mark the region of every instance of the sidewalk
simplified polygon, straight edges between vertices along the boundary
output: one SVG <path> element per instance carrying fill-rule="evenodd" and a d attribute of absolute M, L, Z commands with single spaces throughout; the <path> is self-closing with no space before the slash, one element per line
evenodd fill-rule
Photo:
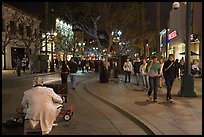
<path fill-rule="evenodd" d="M 25 73 L 22 71 L 21 72 L 21 76 L 17 76 L 17 75 L 16 71 L 14 74 L 13 71 L 14 70 L 2 70 L 2 79 L 21 79 L 30 77 L 41 76 L 55 74 L 55 72 L 40 73 L 33 73 L 31 74 L 29 70 L 26 70 Z"/>
<path fill-rule="evenodd" d="M 195 87 L 197 97 L 178 97 L 177 94 L 180 89 L 180 82 L 177 80 L 175 80 L 172 90 L 172 93 L 174 101 L 175 102 L 171 103 L 165 102 L 166 89 L 164 85 L 158 92 L 158 101 L 159 102 L 155 103 L 151 101 L 147 101 L 148 97 L 147 98 L 147 93 L 142 90 L 142 85 L 136 86 L 138 85 L 123 82 L 124 77 L 122 75 L 118 77 L 120 79 L 119 83 L 114 82 L 110 81 L 109 83 L 99 83 L 98 75 L 91 80 L 87 81 L 86 85 L 86 89 L 91 93 L 114 106 L 115 107 L 124 114 L 138 123 L 146 130 L 150 131 L 157 135 L 202 135 L 202 90 L 197 89 L 201 87 Z M 202 78 L 199 81 L 202 89 Z"/>

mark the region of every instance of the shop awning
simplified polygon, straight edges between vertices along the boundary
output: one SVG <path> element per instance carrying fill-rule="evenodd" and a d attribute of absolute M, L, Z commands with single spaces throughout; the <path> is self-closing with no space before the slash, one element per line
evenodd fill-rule
<path fill-rule="evenodd" d="M 194 53 L 196 52 L 191 51 L 191 56 L 195 56 L 200 54 Z M 183 53 L 180 53 L 180 55 L 185 55 L 185 52 L 181 52 Z"/>

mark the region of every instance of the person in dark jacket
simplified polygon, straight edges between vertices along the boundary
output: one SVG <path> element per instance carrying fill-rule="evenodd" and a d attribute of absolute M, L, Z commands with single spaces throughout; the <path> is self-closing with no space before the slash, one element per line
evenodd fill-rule
<path fill-rule="evenodd" d="M 176 76 L 179 80 L 180 75 L 179 77 L 179 70 L 180 66 L 179 61 L 178 59 L 175 60 L 176 70 Z"/>
<path fill-rule="evenodd" d="M 69 71 L 67 65 L 66 66 L 65 61 L 62 61 L 61 72 L 61 80 L 62 84 L 67 84 L 67 79 Z"/>
<path fill-rule="evenodd" d="M 86 64 L 85 59 L 82 59 L 81 64 L 82 73 L 84 73 L 84 68 Z"/>
<path fill-rule="evenodd" d="M 75 89 L 77 81 L 77 76 L 76 72 L 78 71 L 78 65 L 76 61 L 75 62 L 74 58 L 71 58 L 70 62 L 68 63 L 70 75 L 71 83 L 72 88 Z"/>
<path fill-rule="evenodd" d="M 164 64 L 163 69 L 163 73 L 165 81 L 167 88 L 166 100 L 170 102 L 174 101 L 172 99 L 171 91 L 173 83 L 176 77 L 176 65 L 174 61 L 174 56 L 173 54 L 169 54 L 169 58 L 168 59 Z"/>
<path fill-rule="evenodd" d="M 135 77 L 136 77 L 136 85 L 139 85 L 140 75 L 140 71 L 139 71 L 141 63 L 142 64 L 138 56 L 136 59 L 136 60 L 133 65 Z"/>

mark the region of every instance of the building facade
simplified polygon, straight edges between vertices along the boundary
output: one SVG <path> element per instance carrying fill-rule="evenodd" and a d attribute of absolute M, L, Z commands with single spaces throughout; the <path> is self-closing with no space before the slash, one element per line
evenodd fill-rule
<path fill-rule="evenodd" d="M 185 60 L 185 53 L 186 29 L 186 4 L 185 4 L 182 2 L 180 2 L 180 7 L 177 9 L 172 9 L 170 12 L 170 21 L 169 25 L 170 31 L 168 36 L 169 44 L 168 50 L 168 54 L 174 54 L 176 59 L 178 59 L 180 60 L 183 56 Z M 192 18 L 191 34 L 191 38 L 190 49 L 193 53 L 190 58 L 190 61 L 194 60 L 192 59 L 196 59 L 200 60 L 201 63 L 202 61 L 202 56 L 199 54 L 203 54 L 199 51 L 202 51 L 202 43 L 201 45 L 202 38 L 201 40 L 202 36 L 200 38 L 196 36 L 198 36 L 202 35 L 202 10 L 202 3 L 198 2 L 191 2 L 193 3 L 192 10 Z"/>
<path fill-rule="evenodd" d="M 37 34 L 40 33 L 40 21 L 38 18 L 23 11 L 7 4 L 3 3 L 2 4 L 2 69 L 12 69 L 14 66 L 14 61 L 18 58 L 22 59 L 22 58 L 26 56 L 26 46 L 29 50 L 31 51 L 29 51 L 31 55 L 34 54 L 35 50 L 36 42 L 40 42 L 39 41 Z"/>

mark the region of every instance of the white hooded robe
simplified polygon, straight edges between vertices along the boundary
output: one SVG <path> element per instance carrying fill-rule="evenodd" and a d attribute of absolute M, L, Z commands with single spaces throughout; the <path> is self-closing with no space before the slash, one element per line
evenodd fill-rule
<path fill-rule="evenodd" d="M 22 101 L 21 103 L 24 109 L 24 111 L 26 114 L 25 119 L 29 119 L 32 127 L 35 128 L 35 127 L 40 121 L 40 125 L 42 132 L 46 132 L 49 133 L 52 129 L 53 123 L 56 119 L 57 116 L 61 110 L 62 105 L 63 101 L 60 96 L 56 94 L 52 88 L 38 86 L 24 92 L 24 96 Z"/>

